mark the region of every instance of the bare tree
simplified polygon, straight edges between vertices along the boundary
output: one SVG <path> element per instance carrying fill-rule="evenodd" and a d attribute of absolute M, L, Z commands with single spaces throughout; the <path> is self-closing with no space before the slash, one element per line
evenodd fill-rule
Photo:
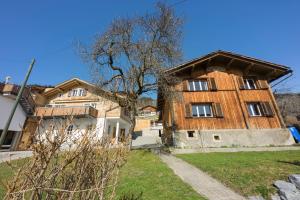
<path fill-rule="evenodd" d="M 73 116 L 65 119 L 40 120 L 36 134 L 34 134 L 33 156 L 19 168 L 11 163 L 7 163 L 14 169 L 16 169 L 16 173 L 13 179 L 7 185 L 7 192 L 4 199 L 67 199 L 115 199 L 116 194 L 115 189 L 117 185 L 119 169 L 126 161 L 129 150 L 127 144 L 120 144 L 117 146 L 112 146 L 110 138 L 102 138 L 97 137 L 97 131 L 94 129 L 68 131 L 68 127 L 74 124 Z"/>
<path fill-rule="evenodd" d="M 110 92 L 104 94 L 112 100 L 116 101 L 121 106 L 127 108 L 132 125 L 130 130 L 131 134 L 135 125 L 135 117 L 137 114 L 137 104 L 138 98 L 145 94 L 154 93 L 159 87 L 165 99 L 169 99 L 173 97 L 173 89 L 172 85 L 178 81 L 175 77 L 165 73 L 166 68 L 180 61 L 182 55 L 180 47 L 183 21 L 181 17 L 176 16 L 173 9 L 161 3 L 156 4 L 157 11 L 153 13 L 135 17 L 118 19 L 112 22 L 107 31 L 96 37 L 95 42 L 88 48 L 81 48 L 81 52 L 84 57 L 93 64 L 93 78 L 95 83 Z"/>

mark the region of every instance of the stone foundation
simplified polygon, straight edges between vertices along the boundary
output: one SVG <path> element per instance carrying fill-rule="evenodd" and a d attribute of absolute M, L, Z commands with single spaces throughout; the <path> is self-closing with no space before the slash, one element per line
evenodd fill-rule
<path fill-rule="evenodd" d="M 268 146 L 282 146 L 291 145 L 295 143 L 293 138 L 288 129 L 224 129 L 220 130 L 195 130 L 188 135 L 188 131 L 193 131 L 191 130 L 182 130 L 174 132 L 174 137 L 175 147 L 180 148 L 193 148 L 216 147 L 245 147 Z M 189 137 L 189 135 L 192 136 L 194 137 Z"/>

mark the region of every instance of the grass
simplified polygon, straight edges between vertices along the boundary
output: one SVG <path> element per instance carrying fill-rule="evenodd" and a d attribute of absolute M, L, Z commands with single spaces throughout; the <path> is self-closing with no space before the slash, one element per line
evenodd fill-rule
<path fill-rule="evenodd" d="M 204 199 L 199 196 L 191 187 L 182 182 L 180 178 L 175 175 L 158 157 L 147 151 L 132 151 L 130 155 L 127 164 L 123 168 L 121 172 L 120 181 L 120 185 L 117 189 L 119 195 L 126 194 L 130 193 L 137 194 L 142 192 L 142 198 L 145 200 L 163 200 L 167 199 L 178 200 L 185 200 Z"/>
<path fill-rule="evenodd" d="M 274 193 L 275 189 L 272 184 L 276 180 L 286 180 L 289 174 L 300 173 L 300 151 L 281 151 L 279 152 L 248 152 L 226 153 L 208 153 L 186 154 L 176 155 L 180 158 L 206 172 L 241 194 L 246 196 L 259 194 L 266 198 L 270 197 L 270 194 Z"/>
<path fill-rule="evenodd" d="M 129 156 L 128 161 L 125 165 L 121 170 L 120 177 L 120 181 L 119 185 L 117 189 L 117 196 L 120 197 L 124 194 L 133 194 L 135 195 L 142 194 L 142 200 L 163 200 L 167 199 L 178 200 L 194 200 L 198 199 L 203 200 L 204 198 L 200 197 L 191 187 L 182 182 L 180 178 L 175 175 L 164 163 L 162 163 L 158 157 L 150 152 L 141 150 L 139 151 L 132 151 Z M 0 166 L 0 181 L 6 181 L 12 178 L 14 172 L 9 168 L 7 164 L 3 163 Z M 0 185 L 0 200 L 5 194 L 5 187 L 2 185 Z M 21 165 L 26 161 L 23 159 L 14 161 L 12 162 L 16 165 Z"/>

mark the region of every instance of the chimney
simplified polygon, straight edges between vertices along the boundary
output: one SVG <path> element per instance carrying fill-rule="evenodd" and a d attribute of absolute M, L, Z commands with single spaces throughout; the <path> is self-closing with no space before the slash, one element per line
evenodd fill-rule
<path fill-rule="evenodd" d="M 5 79 L 5 84 L 9 84 L 10 82 L 11 77 L 10 76 L 6 76 Z"/>

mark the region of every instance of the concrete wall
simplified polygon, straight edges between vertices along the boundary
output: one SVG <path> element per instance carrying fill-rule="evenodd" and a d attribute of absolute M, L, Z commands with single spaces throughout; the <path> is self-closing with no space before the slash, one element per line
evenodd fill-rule
<path fill-rule="evenodd" d="M 187 131 L 178 131 L 174 133 L 175 139 L 175 146 L 178 148 L 191 148 L 214 147 L 244 147 L 267 146 L 276 146 L 291 145 L 295 143 L 295 142 L 288 129 L 227 129 L 221 130 L 196 130 L 193 137 L 188 137 Z"/>
<path fill-rule="evenodd" d="M 12 108 L 15 101 L 16 100 L 0 95 L 0 130 L 3 130 L 4 127 Z M 13 118 L 10 125 L 9 130 L 12 131 L 22 131 L 23 126 L 26 119 L 26 114 L 20 105 L 18 105 Z"/>

